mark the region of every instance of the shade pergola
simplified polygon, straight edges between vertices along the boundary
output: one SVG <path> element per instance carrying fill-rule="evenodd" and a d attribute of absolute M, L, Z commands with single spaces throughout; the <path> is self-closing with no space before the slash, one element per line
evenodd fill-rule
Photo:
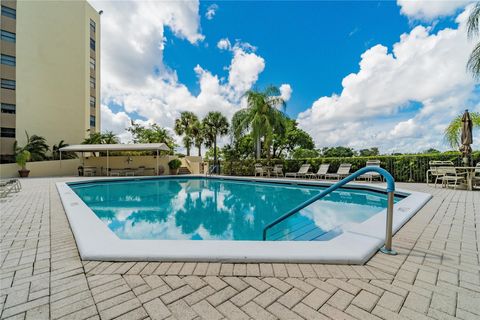
<path fill-rule="evenodd" d="M 109 173 L 109 151 L 156 151 L 156 161 L 157 163 L 155 171 L 158 176 L 158 160 L 160 151 L 170 151 L 170 148 L 164 143 L 142 143 L 140 144 L 90 144 L 70 145 L 59 149 L 60 155 L 60 161 L 61 159 L 62 152 L 83 152 L 102 152 L 100 151 L 106 152 L 107 156 L 107 176 Z"/>

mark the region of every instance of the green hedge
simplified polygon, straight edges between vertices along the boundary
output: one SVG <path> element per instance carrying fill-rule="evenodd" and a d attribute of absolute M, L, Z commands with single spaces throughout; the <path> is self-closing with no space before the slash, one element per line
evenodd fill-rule
<path fill-rule="evenodd" d="M 397 182 L 425 182 L 426 178 L 426 172 L 429 168 L 428 161 L 435 160 L 452 161 L 457 166 L 461 166 L 462 162 L 461 153 L 451 153 L 427 154 L 391 156 L 359 157 L 325 158 L 299 159 L 298 160 L 284 159 L 261 160 L 221 161 L 221 174 L 227 175 L 246 176 L 252 176 L 254 173 L 254 164 L 258 163 L 271 166 L 275 164 L 282 164 L 285 172 L 296 172 L 302 164 L 307 163 L 312 165 L 310 171 L 316 172 L 320 164 L 329 162 L 330 166 L 329 172 L 335 172 L 341 163 L 351 163 L 353 172 L 365 166 L 366 161 L 370 159 L 379 159 L 381 162 L 381 167 L 384 168 L 392 174 Z M 474 165 L 480 161 L 480 152 L 474 152 L 472 157 Z"/>

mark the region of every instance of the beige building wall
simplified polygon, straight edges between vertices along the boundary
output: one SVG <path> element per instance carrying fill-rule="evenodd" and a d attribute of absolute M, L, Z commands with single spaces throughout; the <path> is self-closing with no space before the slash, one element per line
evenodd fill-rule
<path fill-rule="evenodd" d="M 50 147 L 62 140 L 69 144 L 80 144 L 88 134 L 87 130 L 100 131 L 100 15 L 85 1 L 17 1 L 16 36 L 16 138 L 21 147 L 26 141 L 25 130 L 31 135 L 35 134 L 45 137 Z M 95 108 L 90 108 L 90 95 L 95 95 Z M 90 56 L 95 59 L 95 70 L 90 70 Z M 95 89 L 90 89 L 90 76 L 95 77 Z M 90 36 L 95 39 L 95 50 L 90 49 Z M 95 127 L 90 126 L 90 115 L 95 116 Z M 90 20 L 95 21 L 95 32 L 91 33 Z"/>

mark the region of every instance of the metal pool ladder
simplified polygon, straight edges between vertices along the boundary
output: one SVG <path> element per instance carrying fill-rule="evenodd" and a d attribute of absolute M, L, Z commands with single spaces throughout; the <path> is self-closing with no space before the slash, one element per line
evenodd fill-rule
<path fill-rule="evenodd" d="M 327 195 L 362 175 L 369 172 L 376 172 L 380 174 L 385 178 L 387 185 L 386 189 L 388 197 L 387 211 L 386 228 L 386 234 L 385 245 L 379 250 L 383 253 L 393 255 L 397 255 L 396 251 L 392 249 L 392 241 L 393 209 L 394 201 L 395 181 L 391 174 L 383 168 L 375 167 L 365 167 L 353 173 L 347 177 L 335 183 L 319 194 L 307 200 L 273 221 L 264 227 L 262 236 L 264 241 L 266 240 L 268 228 L 269 229 L 293 215 L 313 203 L 323 198 Z"/>

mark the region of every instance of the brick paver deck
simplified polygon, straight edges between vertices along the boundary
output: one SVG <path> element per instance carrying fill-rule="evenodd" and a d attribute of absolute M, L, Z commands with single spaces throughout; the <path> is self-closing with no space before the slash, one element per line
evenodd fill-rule
<path fill-rule="evenodd" d="M 115 262 L 81 261 L 69 224 L 59 199 L 54 183 L 60 179 L 31 179 L 23 181 L 23 191 L 2 202 L 0 228 L 0 302 L 2 319 L 221 319 L 430 319 L 480 319 L 480 273 L 479 250 L 480 228 L 480 192 L 456 191 L 429 187 L 423 184 L 400 185 L 399 187 L 432 193 L 434 198 L 395 235 L 393 243 L 400 255 L 390 256 L 378 253 L 365 266 L 347 266 L 312 264 L 254 264 L 155 262 Z"/>

